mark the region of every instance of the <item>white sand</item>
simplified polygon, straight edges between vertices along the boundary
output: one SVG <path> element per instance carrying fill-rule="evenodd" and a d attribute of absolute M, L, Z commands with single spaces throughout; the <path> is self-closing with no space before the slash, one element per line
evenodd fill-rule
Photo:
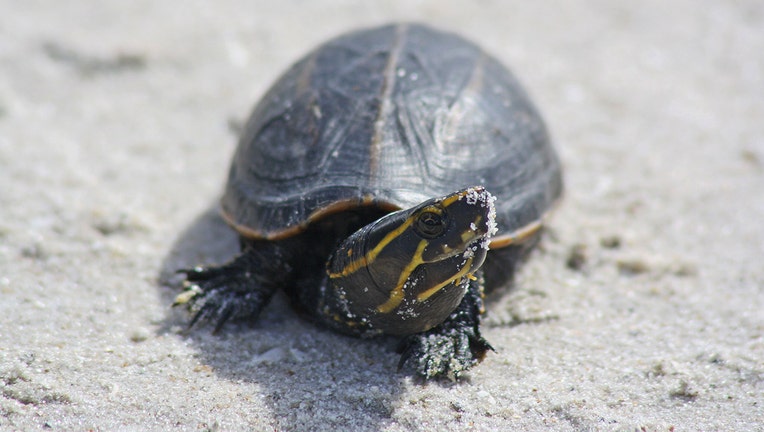
<path fill-rule="evenodd" d="M 757 0 L 724 1 L 414 2 L 284 2 L 257 6 L 244 1 L 126 2 L 1 0 L 0 13 L 0 430 L 393 430 L 764 430 L 764 69 L 764 3 Z M 511 66 L 535 97 L 552 130 L 566 168 L 567 194 L 541 247 L 517 277 L 517 289 L 492 303 L 484 334 L 497 349 L 460 384 L 420 384 L 395 370 L 394 340 L 360 341 L 319 329 L 298 319 L 279 296 L 256 325 L 232 325 L 216 337 L 207 328 L 181 335 L 187 314 L 167 307 L 177 291 L 163 284 L 178 266 L 228 258 L 236 249 L 235 238 L 210 211 L 219 196 L 236 139 L 229 124 L 240 124 L 257 98 L 286 66 L 319 42 L 348 29 L 395 20 L 423 21 L 468 35 Z M 579 269 L 566 265 L 573 256 Z"/>

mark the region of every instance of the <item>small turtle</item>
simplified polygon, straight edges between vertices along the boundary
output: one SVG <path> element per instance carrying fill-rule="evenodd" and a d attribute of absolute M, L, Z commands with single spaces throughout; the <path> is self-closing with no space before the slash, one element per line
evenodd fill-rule
<path fill-rule="evenodd" d="M 454 379 L 482 359 L 491 345 L 479 334 L 484 292 L 507 283 L 516 264 L 535 243 L 546 215 L 562 193 L 561 167 L 539 114 L 513 75 L 494 58 L 461 37 L 416 24 L 398 24 L 352 32 L 324 43 L 295 64 L 272 86 L 249 118 L 233 159 L 222 203 L 222 215 L 241 237 L 241 253 L 227 264 L 184 270 L 186 291 L 178 296 L 174 304 L 186 304 L 194 314 L 190 325 L 204 320 L 213 323 L 217 332 L 228 319 L 256 317 L 277 289 L 282 288 L 299 311 L 317 323 L 343 333 L 366 338 L 384 334 L 402 336 L 400 366 L 407 365 L 424 378 L 445 376 Z"/>

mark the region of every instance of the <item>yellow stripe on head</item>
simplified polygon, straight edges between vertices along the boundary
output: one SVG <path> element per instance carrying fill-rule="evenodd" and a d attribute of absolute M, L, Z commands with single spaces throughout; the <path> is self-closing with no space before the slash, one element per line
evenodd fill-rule
<path fill-rule="evenodd" d="M 412 223 L 413 218 L 407 218 L 400 226 L 386 235 L 382 240 L 363 256 L 347 264 L 340 272 L 330 273 L 328 277 L 333 278 L 345 277 L 372 263 L 385 247 L 409 227 Z"/>
<path fill-rule="evenodd" d="M 398 307 L 403 300 L 405 295 L 403 288 L 410 275 L 422 262 L 422 253 L 429 242 L 422 240 L 419 244 L 414 255 L 403 270 L 399 278 L 398 283 L 392 291 L 388 300 L 376 309 L 381 313 L 388 313 Z"/>
<path fill-rule="evenodd" d="M 465 194 L 463 193 L 460 193 L 449 196 L 441 201 L 441 205 L 444 207 L 447 207 L 454 203 L 454 202 L 459 200 L 465 196 Z"/>
<path fill-rule="evenodd" d="M 463 268 L 453 277 L 422 292 L 417 295 L 417 300 L 421 302 L 426 300 L 439 291 L 443 288 L 453 283 L 466 276 L 473 280 L 474 276 L 470 277 L 469 271 L 470 271 L 473 258 L 469 258 L 466 262 Z"/>

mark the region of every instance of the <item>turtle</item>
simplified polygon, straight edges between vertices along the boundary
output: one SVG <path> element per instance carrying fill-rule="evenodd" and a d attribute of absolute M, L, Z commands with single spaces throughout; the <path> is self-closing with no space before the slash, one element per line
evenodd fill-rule
<path fill-rule="evenodd" d="M 241 133 L 220 205 L 222 217 L 239 235 L 241 252 L 227 263 L 183 269 L 185 291 L 178 295 L 173 305 L 184 305 L 193 313 L 188 327 L 207 321 L 217 333 L 229 319 L 255 319 L 276 291 L 282 289 L 301 316 L 340 333 L 365 338 L 386 335 L 400 338 L 398 366 L 426 379 L 457 379 L 494 349 L 479 332 L 485 294 L 509 284 L 514 270 L 537 242 L 548 215 L 562 195 L 563 183 L 560 163 L 541 115 L 517 79 L 498 60 L 459 35 L 416 23 L 397 23 L 348 32 L 323 43 L 292 65 L 257 103 Z"/>

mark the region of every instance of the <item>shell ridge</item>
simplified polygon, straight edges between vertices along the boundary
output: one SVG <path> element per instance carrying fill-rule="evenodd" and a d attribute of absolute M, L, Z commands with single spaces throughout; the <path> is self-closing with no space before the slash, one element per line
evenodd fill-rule
<path fill-rule="evenodd" d="M 386 119 L 390 116 L 393 106 L 391 98 L 395 86 L 397 74 L 398 59 L 403 47 L 406 32 L 408 28 L 406 25 L 401 25 L 395 28 L 395 33 L 393 43 L 388 54 L 388 59 L 383 74 L 383 83 L 381 91 L 381 97 L 374 125 L 374 130 L 370 144 L 370 176 L 376 179 L 378 176 L 380 152 L 380 146 L 383 140 L 386 123 Z"/>

